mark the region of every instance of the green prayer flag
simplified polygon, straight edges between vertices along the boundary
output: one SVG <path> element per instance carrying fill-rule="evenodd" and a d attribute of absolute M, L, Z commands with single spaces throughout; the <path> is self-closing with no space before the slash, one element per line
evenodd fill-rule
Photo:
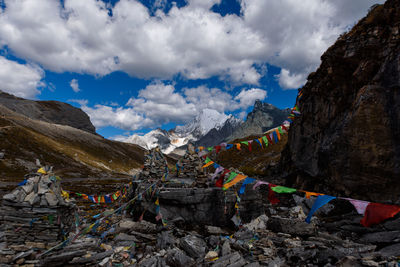
<path fill-rule="evenodd" d="M 238 174 L 234 172 L 230 172 L 230 177 L 229 175 L 228 179 L 224 182 L 227 183 L 234 179 Z"/>
<path fill-rule="evenodd" d="M 246 144 L 248 147 L 248 144 L 249 146 L 248 141 L 243 141 L 239 143 Z"/>
<path fill-rule="evenodd" d="M 280 127 L 279 125 L 278 130 L 280 134 L 284 134 L 284 133 L 281 126 Z"/>
<path fill-rule="evenodd" d="M 213 147 L 208 147 L 207 149 L 210 153 L 213 149 Z"/>
<path fill-rule="evenodd" d="M 268 140 L 265 135 L 264 137 L 263 135 L 262 139 L 264 142 L 267 147 L 268 145 Z"/>
<path fill-rule="evenodd" d="M 271 191 L 272 190 L 277 193 L 292 193 L 297 191 L 296 189 L 292 188 L 290 188 L 282 186 L 274 186 L 276 187 L 271 187 Z"/>
<path fill-rule="evenodd" d="M 205 161 L 205 165 L 206 164 L 210 162 L 212 160 L 207 157 Z"/>

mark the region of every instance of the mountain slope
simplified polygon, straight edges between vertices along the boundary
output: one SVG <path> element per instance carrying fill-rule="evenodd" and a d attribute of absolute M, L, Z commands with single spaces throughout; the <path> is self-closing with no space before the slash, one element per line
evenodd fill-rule
<path fill-rule="evenodd" d="M 100 136 L 67 126 L 31 119 L 25 116 L 12 111 L 0 104 L 0 136 L 1 150 L 5 155 L 0 161 L 0 177 L 5 180 L 21 179 L 24 174 L 37 170 L 36 159 L 40 160 L 41 164 L 52 165 L 58 175 L 65 177 L 98 177 L 127 175 L 131 174 L 143 164 L 144 154 L 144 150 L 136 145 L 107 140 Z"/>
<path fill-rule="evenodd" d="M 80 109 L 59 101 L 34 101 L 21 98 L 5 93 L 0 90 L 0 104 L 9 109 L 19 114 L 25 115 L 29 118 L 57 124 L 66 125 L 92 133 L 96 135 L 95 128 L 91 122 L 88 115 Z"/>
<path fill-rule="evenodd" d="M 303 95 L 299 102 L 299 107 L 302 115 L 290 128 L 288 143 L 281 164 L 290 185 L 309 190 L 375 201 L 399 201 L 400 178 L 400 2 L 396 0 L 388 0 L 385 4 L 374 7 L 367 16 L 358 22 L 351 31 L 343 35 L 323 55 L 321 64 L 317 71 L 309 75 L 307 84 L 302 88 Z"/>
<path fill-rule="evenodd" d="M 227 137 L 232 135 L 236 129 L 237 130 L 243 123 L 244 122 L 238 119 L 237 119 L 231 115 L 230 115 L 222 125 L 218 125 L 217 127 L 213 128 L 209 131 L 203 136 L 196 141 L 196 145 L 209 147 L 210 146 L 214 146 L 226 141 Z"/>

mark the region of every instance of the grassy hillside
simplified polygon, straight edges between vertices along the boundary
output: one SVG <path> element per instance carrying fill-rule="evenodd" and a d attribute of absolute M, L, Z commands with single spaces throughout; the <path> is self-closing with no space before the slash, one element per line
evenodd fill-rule
<path fill-rule="evenodd" d="M 0 151 L 4 152 L 4 157 L 0 162 L 0 176 L 3 181 L 6 180 L 20 179 L 25 174 L 36 170 L 35 159 L 39 159 L 42 164 L 54 166 L 56 174 L 65 177 L 89 177 L 128 176 L 135 172 L 143 163 L 144 150 L 138 146 L 104 139 L 103 137 L 67 126 L 48 123 L 31 119 L 13 112 L 0 105 Z"/>
<path fill-rule="evenodd" d="M 233 167 L 239 170 L 249 176 L 254 177 L 260 177 L 267 176 L 271 175 L 272 168 L 277 165 L 280 159 L 281 153 L 287 141 L 287 134 L 283 134 L 281 140 L 276 144 L 269 145 L 267 148 L 262 149 L 258 143 L 254 142 L 253 141 L 252 148 L 251 152 L 246 145 L 242 144 L 239 152 L 235 147 L 226 151 L 223 151 L 218 154 L 216 161 L 221 165 L 226 168 Z M 238 143 L 242 141 L 252 140 L 261 137 L 259 136 L 249 136 L 242 139 L 237 139 L 230 143 Z"/>

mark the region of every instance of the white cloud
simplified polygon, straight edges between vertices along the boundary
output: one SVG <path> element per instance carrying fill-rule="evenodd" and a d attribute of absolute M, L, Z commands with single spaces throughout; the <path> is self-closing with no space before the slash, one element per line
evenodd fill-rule
<path fill-rule="evenodd" d="M 144 89 L 139 91 L 138 98 L 130 98 L 126 105 L 131 106 L 137 113 L 142 114 L 153 121 L 158 125 L 170 122 L 180 123 L 185 122 L 194 117 L 197 113 L 195 105 L 187 102 L 181 94 L 175 92 L 175 89 L 173 85 L 164 84 L 160 82 L 156 82 L 149 85 Z"/>
<path fill-rule="evenodd" d="M 260 89 L 256 88 L 253 88 L 248 90 L 243 90 L 233 99 L 239 101 L 238 109 L 239 108 L 246 109 L 251 106 L 254 105 L 255 100 L 264 100 L 267 96 L 267 91 Z"/>
<path fill-rule="evenodd" d="M 2 56 L 0 56 L 0 90 L 7 92 L 20 97 L 27 98 L 33 98 L 40 93 L 39 88 L 46 85 L 41 81 L 44 76 L 44 71 L 39 67 L 34 65 L 28 64 L 19 64 L 18 62 L 9 60 Z"/>
<path fill-rule="evenodd" d="M 199 86 L 195 88 L 184 88 L 183 92 L 188 102 L 193 103 L 197 111 L 200 111 L 207 108 L 216 110 L 222 113 L 231 110 L 235 103 L 232 98 L 232 95 L 217 88 L 209 88 L 205 86 Z"/>
<path fill-rule="evenodd" d="M 304 73 L 296 74 L 292 74 L 287 70 L 282 68 L 280 74 L 276 75 L 277 79 L 278 77 L 279 85 L 284 89 L 288 89 L 297 88 L 301 87 L 304 83 L 306 78 L 306 74 Z"/>
<path fill-rule="evenodd" d="M 19 57 L 39 63 L 46 69 L 59 72 L 67 71 L 103 75 L 119 70 L 140 78 L 156 78 L 169 79 L 179 74 L 188 79 L 200 79 L 218 76 L 235 84 L 250 84 L 257 85 L 262 74 L 253 66 L 267 62 L 289 71 L 291 77 L 282 75 L 280 83 L 290 85 L 284 78 L 304 77 L 318 66 L 321 54 L 334 42 L 337 36 L 362 17 L 373 3 L 384 1 L 375 0 L 338 0 L 334 1 L 318 0 L 305 0 L 300 2 L 293 0 L 241 0 L 241 16 L 232 15 L 222 16 L 211 11 L 210 7 L 221 0 L 190 0 L 187 6 L 179 8 L 175 6 L 171 8 L 168 14 L 159 9 L 154 17 L 150 16 L 149 11 L 139 1 L 119 0 L 112 9 L 112 18 L 108 14 L 105 2 L 92 0 L 65 0 L 63 9 L 59 1 L 49 0 L 22 0 L 20 1 L 5 1 L 6 8 L 0 15 L 0 45 L 6 45 Z M 156 1 L 156 5 L 163 6 L 164 1 Z"/>
<path fill-rule="evenodd" d="M 216 88 L 209 88 L 205 86 L 200 86 L 193 88 L 184 88 L 180 93 L 175 89 L 174 85 L 157 81 L 147 85 L 145 89 L 140 90 L 137 97 L 131 97 L 127 102 L 125 106 L 97 105 L 89 108 L 87 100 L 77 99 L 73 99 L 68 101 L 79 103 L 84 111 L 88 114 L 96 128 L 101 128 L 107 126 L 112 126 L 127 130 L 137 130 L 146 127 L 158 127 L 163 124 L 170 122 L 180 124 L 185 123 L 191 120 L 204 109 L 214 109 L 221 113 L 233 111 L 243 111 L 242 113 L 258 99 L 262 100 L 266 98 L 267 94 L 265 90 L 254 88 L 247 90 L 243 90 L 235 97 L 228 93 Z"/>
<path fill-rule="evenodd" d="M 85 99 L 70 99 L 66 101 L 71 102 L 77 103 L 82 106 L 87 106 L 87 105 L 89 101 Z"/>
<path fill-rule="evenodd" d="M 154 125 L 154 122 L 149 119 L 144 117 L 137 113 L 131 108 L 126 108 L 120 107 L 116 108 L 108 106 L 102 105 L 96 105 L 92 108 L 87 106 L 81 106 L 82 110 L 88 114 L 92 122 L 96 128 L 100 128 L 108 126 L 111 126 L 127 130 L 131 130 L 133 131 L 145 127 Z"/>
<path fill-rule="evenodd" d="M 74 92 L 76 92 L 76 93 L 80 91 L 79 85 L 77 79 L 73 79 L 70 81 L 70 85 Z"/>

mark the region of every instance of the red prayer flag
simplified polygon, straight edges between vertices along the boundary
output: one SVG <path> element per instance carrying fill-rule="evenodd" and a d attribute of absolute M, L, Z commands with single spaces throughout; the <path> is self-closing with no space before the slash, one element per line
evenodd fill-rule
<path fill-rule="evenodd" d="M 214 147 L 216 151 L 216 153 L 219 153 L 221 149 L 221 147 L 222 146 L 218 145 Z"/>
<path fill-rule="evenodd" d="M 272 138 L 268 135 L 266 135 L 267 138 L 270 144 L 272 144 L 273 143 Z"/>
<path fill-rule="evenodd" d="M 224 179 L 225 175 L 231 171 L 228 169 L 224 169 L 223 173 L 221 174 L 219 179 L 216 181 L 215 186 L 218 187 L 222 188 L 223 187 Z"/>
<path fill-rule="evenodd" d="M 280 200 L 276 197 L 275 192 L 270 188 L 277 186 L 273 184 L 268 184 L 269 189 L 268 194 L 268 200 L 269 200 L 271 204 L 276 204 L 280 202 Z"/>
<path fill-rule="evenodd" d="M 394 216 L 399 212 L 400 212 L 400 206 L 376 203 L 369 203 L 366 209 L 364 216 L 360 222 L 362 225 L 366 227 L 370 227 L 371 225 L 378 224 L 383 221 Z"/>

